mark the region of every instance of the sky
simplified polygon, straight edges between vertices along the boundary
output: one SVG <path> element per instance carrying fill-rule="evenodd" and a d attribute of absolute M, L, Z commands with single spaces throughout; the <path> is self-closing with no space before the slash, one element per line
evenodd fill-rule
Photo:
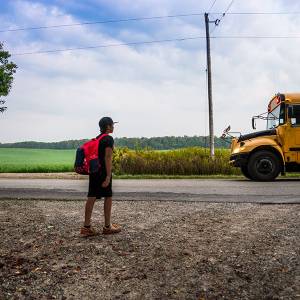
<path fill-rule="evenodd" d="M 229 36 L 300 36 L 300 15 L 276 14 L 261 15 L 255 14 L 222 14 L 228 7 L 232 0 L 181 0 L 117 0 L 113 1 L 103 0 L 42 0 L 38 1 L 18 0 L 0 0 L 0 41 L 4 43 L 4 48 L 12 54 L 11 58 L 18 66 L 11 92 L 6 98 L 8 110 L 0 116 L 0 143 L 23 141 L 56 141 L 94 137 L 99 132 L 98 121 L 103 116 L 110 116 L 118 122 L 113 137 L 193 136 L 209 134 L 206 71 L 206 43 L 204 38 L 160 43 L 121 46 L 57 52 L 19 55 L 38 51 L 164 40 L 206 36 L 203 12 L 209 12 L 209 20 L 222 19 L 217 27 L 211 22 L 211 45 L 214 133 L 218 137 L 230 123 L 232 130 L 244 133 L 251 133 L 251 116 L 267 111 L 267 105 L 272 96 L 279 92 L 299 92 L 299 58 L 300 38 L 285 39 L 215 38 Z M 227 13 L 242 12 L 300 12 L 300 2 L 296 0 L 234 0 Z M 6 31 L 12 29 L 90 22 L 184 14 L 201 14 L 180 17 L 62 27 L 34 30 Z M 258 130 L 266 128 L 263 120 L 257 123 Z M 214 1 L 214 6 L 208 11 Z"/>

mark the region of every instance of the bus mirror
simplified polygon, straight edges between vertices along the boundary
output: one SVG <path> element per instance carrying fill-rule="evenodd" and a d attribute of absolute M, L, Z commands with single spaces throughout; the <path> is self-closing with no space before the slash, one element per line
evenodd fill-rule
<path fill-rule="evenodd" d="M 224 133 L 228 133 L 231 129 L 231 128 L 230 124 L 224 131 Z"/>
<path fill-rule="evenodd" d="M 293 117 L 293 107 L 292 106 L 288 106 L 288 117 L 291 118 Z"/>
<path fill-rule="evenodd" d="M 254 117 L 252 117 L 252 127 L 255 131 L 256 127 L 256 122 Z"/>

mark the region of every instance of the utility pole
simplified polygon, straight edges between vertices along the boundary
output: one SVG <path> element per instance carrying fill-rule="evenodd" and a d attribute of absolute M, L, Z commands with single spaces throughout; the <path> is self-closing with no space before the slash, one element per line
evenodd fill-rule
<path fill-rule="evenodd" d="M 208 98 L 209 118 L 209 122 L 210 148 L 210 158 L 214 158 L 215 153 L 214 148 L 214 136 L 213 115 L 213 110 L 212 95 L 212 91 L 211 70 L 211 63 L 210 46 L 209 25 L 210 22 L 208 17 L 208 13 L 203 14 L 205 18 L 206 36 L 206 40 L 207 60 L 207 66 L 208 86 Z M 214 23 L 217 21 L 214 21 L 210 23 Z"/>

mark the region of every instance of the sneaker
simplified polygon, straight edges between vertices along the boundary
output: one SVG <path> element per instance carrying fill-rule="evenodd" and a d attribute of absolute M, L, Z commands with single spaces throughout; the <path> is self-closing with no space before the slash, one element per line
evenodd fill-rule
<path fill-rule="evenodd" d="M 80 231 L 80 235 L 83 237 L 93 236 L 97 235 L 97 233 L 94 228 L 90 227 L 91 228 L 82 227 Z"/>
<path fill-rule="evenodd" d="M 112 234 L 119 233 L 121 230 L 121 226 L 117 224 L 113 224 L 115 223 L 111 224 L 109 228 L 105 227 L 103 227 L 103 234 Z"/>

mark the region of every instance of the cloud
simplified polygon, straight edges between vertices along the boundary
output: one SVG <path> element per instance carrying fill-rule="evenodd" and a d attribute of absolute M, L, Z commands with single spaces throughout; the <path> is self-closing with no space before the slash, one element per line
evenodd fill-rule
<path fill-rule="evenodd" d="M 5 129 L 1 136 L 1 142 L 28 140 L 50 141 L 90 137 L 97 134 L 97 122 L 102 115 L 110 115 L 120 122 L 115 134 L 121 136 L 208 135 L 206 85 L 204 72 L 206 61 L 204 39 L 187 42 L 131 46 L 13 57 L 19 67 L 12 90 L 7 102 L 9 109 L 0 119 L 0 126 Z M 229 123 L 234 130 L 245 132 L 250 130 L 250 116 L 266 111 L 267 103 L 271 96 L 278 91 L 297 91 L 299 79 L 297 67 L 299 40 L 212 39 L 213 98 L 214 102 L 215 134 L 219 135 Z M 87 26 L 28 32 L 4 33 L 0 37 L 12 52 L 99 45 L 161 38 L 204 35 L 203 17 L 193 17 L 151 22 L 139 22 L 127 24 Z M 0 17 L 6 27 L 21 26 L 31 26 L 73 23 L 80 21 L 83 16 L 71 14 L 72 3 L 78 9 L 75 2 L 68 2 L 68 6 L 64 6 L 64 1 L 56 1 L 51 4 L 29 1 L 15 1 Z M 226 15 L 213 33 L 214 36 L 229 35 L 295 35 L 300 25 L 298 19 L 287 16 L 250 16 Z M 113 5 L 109 1 L 89 0 L 86 4 L 104 13 L 112 11 L 115 15 L 123 17 L 188 13 L 204 11 L 212 1 L 203 2 L 200 7 L 199 1 L 129 1 L 118 1 Z M 295 1 L 286 2 L 274 0 L 263 1 L 235 1 L 231 11 L 286 11 L 298 8 Z M 227 6 L 229 1 L 219 0 L 214 10 L 223 11 Z"/>

